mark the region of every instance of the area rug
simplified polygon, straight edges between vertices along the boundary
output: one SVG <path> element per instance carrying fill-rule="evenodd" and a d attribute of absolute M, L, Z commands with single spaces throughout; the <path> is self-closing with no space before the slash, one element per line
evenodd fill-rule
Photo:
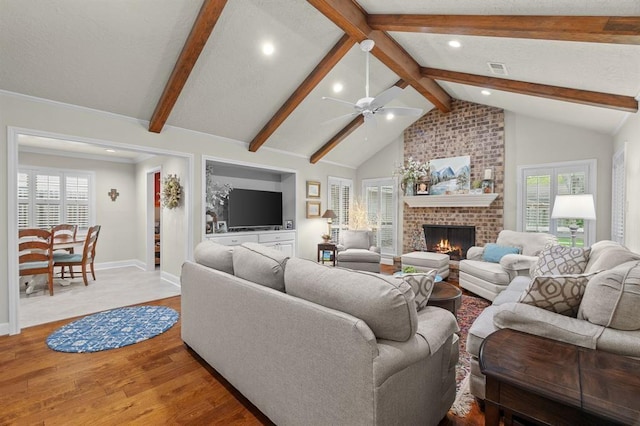
<path fill-rule="evenodd" d="M 490 302 L 482 298 L 466 295 L 462 295 L 462 301 L 461 306 L 457 314 L 458 322 L 460 328 L 459 341 L 459 348 L 460 354 L 458 362 L 456 366 L 456 399 L 451 409 L 451 413 L 459 417 L 463 417 L 467 415 L 470 409 L 473 397 L 469 392 L 470 355 L 466 350 L 466 342 L 469 329 L 475 320 L 484 309 L 490 305 Z"/>
<path fill-rule="evenodd" d="M 177 322 L 179 315 L 177 311 L 164 306 L 138 306 L 114 309 L 87 316 L 61 327 L 48 336 L 46 342 L 49 347 L 55 351 L 75 353 L 97 352 L 121 347 L 133 344 L 149 339 L 162 333 L 170 328 Z"/>

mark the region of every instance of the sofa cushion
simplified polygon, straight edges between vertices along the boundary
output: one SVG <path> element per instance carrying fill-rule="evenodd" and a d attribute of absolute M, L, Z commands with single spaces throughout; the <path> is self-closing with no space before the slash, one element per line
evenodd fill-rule
<path fill-rule="evenodd" d="M 640 262 L 632 261 L 619 266 L 613 269 L 601 272 L 594 276 L 587 286 L 578 315 L 578 319 L 583 319 L 595 324 L 620 330 L 640 330 L 640 272 Z"/>
<path fill-rule="evenodd" d="M 575 275 L 549 275 L 534 277 L 528 287 L 521 295 L 518 302 L 527 304 L 566 316 L 576 317 L 584 292 L 589 280 L 592 275 L 586 274 L 577 274 Z"/>
<path fill-rule="evenodd" d="M 379 262 L 381 258 L 381 254 L 365 249 L 352 249 L 354 248 L 338 252 L 337 257 L 342 262 L 370 262 L 375 263 Z"/>
<path fill-rule="evenodd" d="M 283 292 L 285 288 L 284 281 L 284 275 L 285 265 L 288 259 L 281 251 L 255 243 L 243 243 L 242 245 L 234 247 L 233 254 L 233 267 L 236 276 Z"/>
<path fill-rule="evenodd" d="M 500 245 L 493 243 L 489 243 L 485 245 L 483 253 L 483 260 L 487 262 L 499 263 L 502 257 L 508 254 L 520 254 L 522 248 L 514 246 L 506 246 Z"/>
<path fill-rule="evenodd" d="M 369 231 L 364 230 L 360 231 L 354 230 L 347 231 L 342 231 L 342 245 L 347 249 L 367 249 L 371 246 L 370 242 Z"/>
<path fill-rule="evenodd" d="M 233 263 L 233 247 L 219 244 L 209 240 L 205 240 L 197 245 L 194 251 L 194 258 L 195 262 L 203 265 L 232 275 L 234 274 Z"/>
<path fill-rule="evenodd" d="M 538 256 L 540 252 L 550 245 L 557 243 L 557 239 L 554 235 L 546 233 L 526 232 L 522 232 L 507 230 L 501 230 L 495 242 L 500 245 L 522 247 L 522 254 L 528 256 Z"/>
<path fill-rule="evenodd" d="M 585 272 L 599 272 L 599 271 L 612 269 L 621 264 L 631 261 L 640 260 L 640 254 L 632 252 L 618 243 L 608 240 L 603 240 L 592 245 L 588 263 Z"/>
<path fill-rule="evenodd" d="M 470 260 L 466 259 L 466 260 L 461 261 L 459 266 L 460 271 L 497 285 L 505 286 L 509 284 L 510 278 L 508 272 L 503 269 L 500 264 L 475 260 Z"/>
<path fill-rule="evenodd" d="M 321 265 L 308 260 L 293 258 L 288 261 L 285 271 L 285 287 L 288 294 L 334 309 L 350 314 L 365 321 L 377 338 L 399 341 L 408 341 L 417 331 L 417 313 L 415 305 L 415 297 L 411 287 L 407 282 L 388 276 Z"/>
<path fill-rule="evenodd" d="M 532 269 L 531 274 L 532 277 L 547 275 L 558 275 L 581 274 L 585 271 L 589 257 L 590 249 L 586 249 L 577 247 L 567 247 L 558 245 L 554 245 L 544 250 L 540 253 L 538 261 Z"/>
<path fill-rule="evenodd" d="M 434 283 L 437 271 L 432 269 L 431 271 L 424 273 L 417 273 L 403 274 L 394 278 L 401 280 L 409 284 L 414 292 L 416 308 L 419 311 L 426 307 L 429 297 L 430 297 L 434 287 Z"/>

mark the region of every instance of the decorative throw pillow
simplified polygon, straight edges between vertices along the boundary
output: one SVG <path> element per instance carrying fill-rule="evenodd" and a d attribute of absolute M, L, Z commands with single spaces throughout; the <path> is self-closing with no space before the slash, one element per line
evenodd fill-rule
<path fill-rule="evenodd" d="M 410 285 L 415 295 L 415 302 L 417 311 L 420 311 L 426 307 L 429 298 L 434 288 L 434 283 L 437 271 L 433 270 L 425 273 L 406 273 L 400 276 L 394 278 L 404 281 Z"/>
<path fill-rule="evenodd" d="M 559 275 L 580 274 L 584 273 L 589 257 L 590 249 L 579 248 L 575 247 L 567 247 L 558 245 L 554 245 L 542 251 L 539 255 L 538 261 L 533 267 L 530 275 L 534 277 L 546 275 Z"/>
<path fill-rule="evenodd" d="M 631 261 L 623 264 L 610 270 L 606 270 L 596 274 L 590 281 L 585 292 L 578 314 L 578 319 L 583 319 L 595 324 L 619 330 L 640 330 L 640 272 L 640 261 Z"/>
<path fill-rule="evenodd" d="M 576 274 L 574 275 L 558 275 L 538 276 L 533 278 L 527 289 L 522 294 L 518 302 L 532 305 L 553 312 L 567 316 L 576 317 L 580 306 L 580 304 L 589 280 L 595 274 Z"/>
<path fill-rule="evenodd" d="M 521 248 L 513 246 L 506 246 L 500 245 L 493 243 L 489 243 L 485 245 L 483 253 L 483 260 L 487 262 L 498 263 L 502 257 L 508 254 L 521 254 Z"/>

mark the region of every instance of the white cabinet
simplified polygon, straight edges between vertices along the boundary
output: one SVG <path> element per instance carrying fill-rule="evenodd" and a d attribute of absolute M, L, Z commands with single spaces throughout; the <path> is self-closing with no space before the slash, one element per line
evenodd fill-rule
<path fill-rule="evenodd" d="M 284 231 L 268 231 L 242 232 L 222 234 L 207 235 L 208 239 L 217 243 L 225 245 L 239 245 L 248 242 L 255 242 L 281 251 L 287 256 L 291 257 L 295 256 L 296 252 L 295 248 L 296 232 L 289 230 Z"/>

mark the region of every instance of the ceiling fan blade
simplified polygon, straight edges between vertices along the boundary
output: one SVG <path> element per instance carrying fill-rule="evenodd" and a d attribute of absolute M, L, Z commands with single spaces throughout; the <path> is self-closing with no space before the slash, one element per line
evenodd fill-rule
<path fill-rule="evenodd" d="M 353 108 L 357 108 L 356 104 L 350 102 L 335 98 L 329 97 L 322 97 L 323 100 L 328 100 L 341 103 L 348 105 Z"/>
<path fill-rule="evenodd" d="M 361 113 L 357 112 L 353 112 L 355 113 L 352 113 L 341 115 L 340 116 L 329 119 L 321 123 L 322 124 L 328 124 L 337 121 L 341 120 L 348 117 L 354 117 L 359 115 Z"/>
<path fill-rule="evenodd" d="M 418 117 L 423 114 L 423 110 L 419 108 L 401 107 L 383 107 L 385 108 L 380 108 L 375 112 L 378 114 L 386 114 L 390 113 L 396 116 L 414 116 Z"/>
<path fill-rule="evenodd" d="M 397 86 L 393 86 L 388 89 L 382 92 L 371 101 L 370 105 L 371 109 L 374 109 L 382 107 L 394 99 L 402 93 L 403 89 Z"/>

